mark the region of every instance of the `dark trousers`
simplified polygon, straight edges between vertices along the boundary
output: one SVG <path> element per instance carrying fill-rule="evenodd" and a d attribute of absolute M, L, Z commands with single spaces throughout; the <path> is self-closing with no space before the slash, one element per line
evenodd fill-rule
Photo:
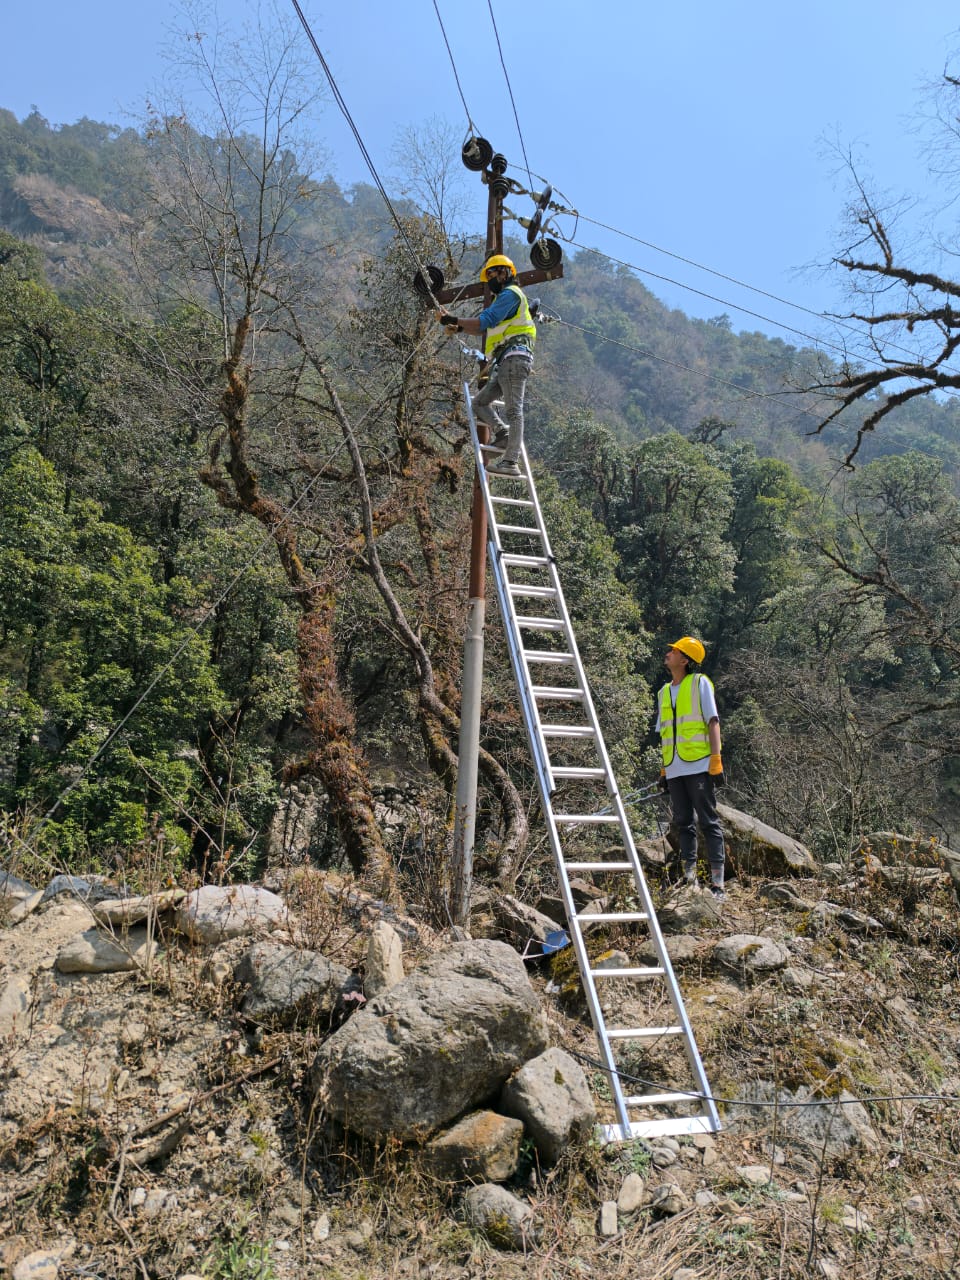
<path fill-rule="evenodd" d="M 672 811 L 672 821 L 678 837 L 682 862 L 686 866 L 697 862 L 697 823 L 703 832 L 709 864 L 713 868 L 723 868 L 725 858 L 723 830 L 717 813 L 714 781 L 707 771 L 667 779 Z"/>

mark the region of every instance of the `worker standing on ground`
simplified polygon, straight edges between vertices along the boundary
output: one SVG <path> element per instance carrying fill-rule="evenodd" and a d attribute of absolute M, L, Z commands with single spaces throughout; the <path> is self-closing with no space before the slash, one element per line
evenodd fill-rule
<path fill-rule="evenodd" d="M 503 453 L 499 460 L 487 464 L 488 473 L 517 477 L 521 474 L 518 463 L 523 440 L 525 386 L 532 368 L 536 329 L 526 296 L 518 285 L 514 263 L 502 254 L 495 254 L 487 260 L 480 274 L 481 281 L 487 284 L 494 295 L 492 302 L 475 318 L 459 318 L 441 309 L 437 315 L 440 323 L 455 330 L 475 335 L 485 333 L 484 354 L 489 370 L 489 378 L 473 398 L 473 408 L 477 418 L 493 430 L 492 446 Z M 505 419 L 499 415 L 494 402 L 502 399 Z"/>
<path fill-rule="evenodd" d="M 703 832 L 710 872 L 710 889 L 720 901 L 724 896 L 724 838 L 716 807 L 715 788 L 723 782 L 720 724 L 713 685 L 707 676 L 693 670 L 704 660 L 704 645 L 694 637 L 684 636 L 668 647 L 664 662 L 672 680 L 659 691 L 657 724 L 662 750 L 662 772 L 670 797 L 673 824 L 678 836 L 683 875 L 689 885 L 697 883 L 697 824 Z"/>

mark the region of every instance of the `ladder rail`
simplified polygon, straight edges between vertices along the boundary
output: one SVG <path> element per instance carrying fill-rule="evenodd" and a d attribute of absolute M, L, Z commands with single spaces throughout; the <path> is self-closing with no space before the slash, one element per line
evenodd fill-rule
<path fill-rule="evenodd" d="M 688 1093 L 645 1095 L 652 1101 L 653 1097 L 687 1098 L 705 1105 L 705 1117 L 678 1119 L 676 1132 L 698 1131 L 689 1127 L 701 1123 L 707 1131 L 719 1131 L 721 1124 L 633 838 L 626 807 L 616 781 L 576 641 L 525 448 L 521 445 L 522 474 L 529 498 L 495 497 L 491 492 L 485 465 L 478 465 L 478 477 L 488 519 L 488 549 L 542 803 L 575 953 L 606 1075 L 620 1124 L 604 1130 L 620 1129 L 623 1139 L 638 1133 L 638 1125 L 630 1119 L 629 1108 L 639 1100 L 626 1092 L 616 1063 L 611 1042 L 650 1034 L 639 1029 L 608 1029 L 582 929 L 593 919 L 645 920 L 657 959 L 656 969 L 642 971 L 645 977 L 661 971 L 677 1024 L 669 1033 L 682 1035 L 687 1061 L 697 1089 Z M 569 815 L 554 816 L 552 799 L 559 779 L 603 780 L 609 797 L 607 811 L 620 830 L 628 861 L 596 866 L 598 870 L 631 872 L 641 911 L 579 915 L 575 905 L 568 871 L 587 868 L 588 864 L 567 862 L 560 840 L 560 825 L 570 826 Z M 569 735 L 555 733 L 557 725 L 544 725 L 536 699 L 537 687 L 530 669 L 531 662 L 563 661 L 576 672 L 577 690 L 568 692 L 568 699 L 580 703 L 588 726 L 576 727 Z M 549 630 L 562 632 L 567 647 L 565 659 L 523 648 L 523 618 L 517 614 L 514 596 L 550 599 L 559 616 Z M 547 736 L 589 739 L 602 765 L 599 769 L 551 766 Z M 539 540 L 542 555 L 505 553 L 500 536 L 501 531 L 512 535 L 527 534 Z M 530 507 L 536 525 L 518 526 L 498 522 L 497 505 Z M 546 571 L 549 587 L 510 583 L 508 569 L 512 566 Z M 477 460 L 483 459 L 468 383 L 463 386 L 471 435 Z M 643 1122 L 651 1131 L 668 1132 L 669 1121 Z M 527 627 L 535 632 L 538 618 L 527 619 Z"/>

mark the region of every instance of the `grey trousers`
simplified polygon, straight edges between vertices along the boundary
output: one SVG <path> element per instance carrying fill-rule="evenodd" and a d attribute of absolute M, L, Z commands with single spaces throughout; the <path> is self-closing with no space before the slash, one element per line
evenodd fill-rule
<path fill-rule="evenodd" d="M 697 862 L 697 825 L 702 829 L 713 883 L 723 886 L 725 854 L 723 831 L 717 812 L 713 778 L 705 771 L 668 779 L 673 824 L 677 833 L 684 867 Z"/>
<path fill-rule="evenodd" d="M 496 364 L 487 383 L 473 398 L 472 404 L 477 419 L 495 431 L 508 430 L 509 436 L 502 460 L 517 462 L 523 440 L 524 426 L 524 398 L 526 382 L 532 368 L 533 360 L 529 354 L 522 352 L 515 354 L 507 354 Z M 493 405 L 494 400 L 502 400 L 504 404 L 502 418 Z"/>

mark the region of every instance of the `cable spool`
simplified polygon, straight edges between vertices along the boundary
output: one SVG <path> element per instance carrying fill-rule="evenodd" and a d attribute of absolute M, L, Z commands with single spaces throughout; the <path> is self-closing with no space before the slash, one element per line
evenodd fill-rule
<path fill-rule="evenodd" d="M 413 286 L 417 293 L 425 300 L 430 300 L 431 294 L 436 295 L 444 288 L 444 276 L 440 268 L 433 265 L 426 266 L 427 279 L 419 269 L 413 277 Z"/>
<path fill-rule="evenodd" d="M 549 238 L 542 238 L 532 245 L 530 253 L 530 261 L 535 268 L 545 271 L 550 271 L 557 267 L 562 260 L 563 254 L 562 247 L 556 240 Z"/>
<path fill-rule="evenodd" d="M 475 172 L 482 171 L 490 162 L 493 157 L 493 147 L 486 139 L 476 136 L 471 136 L 463 143 L 461 155 L 464 166 L 469 170 Z"/>

